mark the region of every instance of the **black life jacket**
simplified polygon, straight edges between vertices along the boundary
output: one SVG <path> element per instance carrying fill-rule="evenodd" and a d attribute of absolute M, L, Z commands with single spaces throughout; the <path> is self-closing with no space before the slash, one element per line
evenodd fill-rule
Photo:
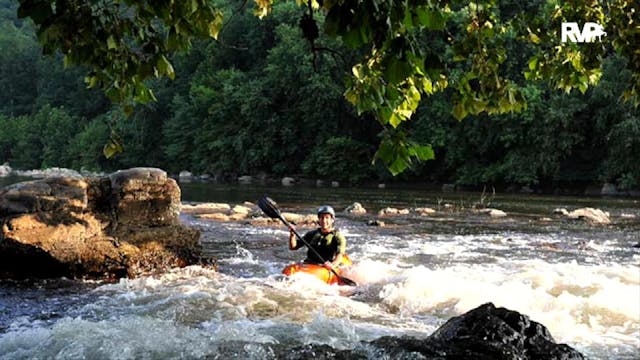
<path fill-rule="evenodd" d="M 318 252 L 322 256 L 319 258 L 313 250 L 309 249 L 307 252 L 307 257 L 305 260 L 306 263 L 313 263 L 320 264 L 326 261 L 333 261 L 339 252 L 339 245 L 340 241 L 338 237 L 343 235 L 337 235 L 337 230 L 335 229 L 329 233 L 325 234 L 321 233 L 320 229 L 317 229 L 305 234 L 304 238 L 310 246 Z"/>

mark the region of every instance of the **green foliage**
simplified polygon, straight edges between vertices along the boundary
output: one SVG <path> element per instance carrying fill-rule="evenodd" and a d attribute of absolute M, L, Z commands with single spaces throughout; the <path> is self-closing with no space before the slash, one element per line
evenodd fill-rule
<path fill-rule="evenodd" d="M 28 25 L 17 21 L 15 14 L 16 5 L 8 3 L 10 11 L 3 12 L 0 19 L 0 63 L 0 96 L 1 112 L 10 116 L 15 116 L 27 114 L 33 110 L 32 106 L 37 95 L 37 88 L 33 77 L 37 72 L 37 60 L 39 56 L 38 44 L 33 35 L 33 30 Z"/>
<path fill-rule="evenodd" d="M 188 95 L 174 97 L 174 115 L 164 126 L 164 150 L 174 169 L 189 166 L 190 170 L 230 176 L 246 173 L 266 172 L 281 175 L 299 172 L 301 164 L 308 155 L 308 150 L 340 131 L 340 121 L 351 121 L 339 87 L 333 79 L 332 68 L 321 65 L 331 58 L 326 54 L 317 54 L 315 65 L 291 13 L 299 10 L 292 3 L 274 7 L 272 17 L 285 22 L 278 25 L 255 23 L 254 26 L 265 26 L 264 31 L 271 31 L 263 43 L 252 51 L 265 53 L 263 57 L 246 68 L 238 68 L 224 61 L 229 56 L 227 48 L 206 48 L 206 54 L 195 73 Z M 225 30 L 222 37 L 226 44 L 245 41 L 245 34 Z M 239 17 L 238 22 L 247 23 L 246 19 Z M 327 43 L 327 38 L 317 39 Z M 241 54 L 241 65 L 245 55 Z"/>
<path fill-rule="evenodd" d="M 374 161 L 381 160 L 387 165 L 389 170 L 393 175 L 397 175 L 410 167 L 413 160 L 432 160 L 434 157 L 434 152 L 431 146 L 420 145 L 406 138 L 406 133 L 399 131 L 386 131 L 381 134 L 383 138 L 377 151 L 374 156 Z"/>
<path fill-rule="evenodd" d="M 365 180 L 370 179 L 373 170 L 368 160 L 371 158 L 371 145 L 346 137 L 332 137 L 325 142 L 316 146 L 311 152 L 305 161 L 302 167 L 305 174 L 309 176 L 317 176 L 329 180 L 334 180 L 348 183 L 352 185 L 360 183 Z"/>
<path fill-rule="evenodd" d="M 193 41 L 190 53 L 168 54 L 156 64 L 159 73 L 175 73 L 175 80 L 159 79 L 144 81 L 158 101 L 127 108 L 114 109 L 98 91 L 83 89 L 83 74 L 91 68 L 62 69 L 63 53 L 41 59 L 31 23 L 15 17 L 16 1 L 9 12 L 0 12 L 0 72 L 0 163 L 8 160 L 15 169 L 61 166 L 105 171 L 134 166 L 158 166 L 175 173 L 182 170 L 219 175 L 259 174 L 320 176 L 354 184 L 398 174 L 393 180 L 455 182 L 469 186 L 518 184 L 544 188 L 608 181 L 626 189 L 639 186 L 638 109 L 621 100 L 634 84 L 633 55 L 617 56 L 594 57 L 612 44 L 559 44 L 559 30 L 546 24 L 530 28 L 538 13 L 553 14 L 546 2 L 431 2 L 404 9 L 403 4 L 369 0 L 361 2 L 322 3 L 329 10 L 327 17 L 290 2 L 258 3 L 271 14 L 261 20 L 248 11 L 237 12 L 238 6 L 221 0 L 212 5 L 224 12 L 226 21 L 216 42 Z M 302 14 L 323 30 L 310 43 L 299 27 Z M 103 156 L 103 146 L 113 139 L 126 150 L 108 160 Z M 556 92 L 559 83 L 563 89 L 574 86 L 585 91 Z M 333 9 L 361 9 L 357 16 Z M 611 2 L 607 11 L 618 9 L 625 4 Z M 133 63 L 128 76 L 140 69 Z M 523 69 L 535 80 L 524 80 Z M 555 30 L 541 41 L 541 33 Z M 619 41 L 610 31 L 607 40 Z M 388 172 L 377 174 L 383 163 Z M 552 21 L 568 18 L 566 13 Z"/>
<path fill-rule="evenodd" d="M 34 102 L 34 108 L 38 109 L 44 106 L 49 105 L 53 107 L 64 107 L 67 112 L 74 114 L 82 114 L 82 116 L 89 118 L 93 118 L 110 110 L 111 104 L 104 94 L 96 89 L 88 89 L 83 80 L 83 73 L 87 70 L 79 67 L 65 69 L 62 64 L 61 56 L 45 57 L 36 57 L 36 63 L 35 73 L 30 75 L 36 87 L 34 95 L 37 95 Z"/>
<path fill-rule="evenodd" d="M 588 101 L 591 116 L 594 122 L 594 131 L 597 135 L 591 140 L 594 148 L 594 153 L 600 154 L 602 161 L 598 162 L 599 166 L 600 180 L 610 182 L 617 182 L 620 188 L 625 189 L 637 188 L 640 184 L 640 163 L 635 160 L 640 153 L 640 112 L 630 104 L 620 100 L 628 91 L 627 84 L 634 79 L 631 72 L 625 69 L 627 60 L 619 56 L 612 56 L 605 60 L 603 70 L 603 78 L 596 88 L 589 94 Z"/>
<path fill-rule="evenodd" d="M 42 162 L 39 167 L 45 168 L 57 166 L 67 167 L 71 167 L 72 163 L 72 157 L 70 153 L 70 134 L 74 134 L 80 123 L 79 119 L 71 117 L 64 109 L 58 108 L 52 108 L 48 105 L 41 108 L 34 118 L 35 124 L 43 124 L 41 139 L 43 147 Z"/>
<path fill-rule="evenodd" d="M 471 115 L 493 115 L 525 110 L 526 104 L 521 88 L 507 64 L 507 52 L 514 43 L 526 44 L 534 54 L 518 72 L 530 79 L 547 79 L 555 87 L 567 92 L 577 87 L 583 94 L 601 78 L 601 60 L 613 50 L 629 59 L 627 66 L 631 71 L 631 82 L 624 95 L 637 101 L 640 88 L 640 59 L 636 48 L 640 35 L 634 2 L 615 0 L 603 3 L 596 1 L 574 2 L 536 1 L 525 4 L 509 1 L 436 1 L 392 2 L 384 0 L 301 1 L 301 11 L 297 14 L 303 31 L 297 36 L 308 38 L 314 57 L 322 40 L 318 30 L 319 11 L 325 11 L 324 33 L 359 51 L 350 64 L 352 71 L 346 82 L 345 98 L 354 105 L 358 113 L 371 112 L 383 127 L 396 130 L 411 118 L 424 98 L 446 89 L 452 90 L 452 115 L 459 120 Z M 18 16 L 33 19 L 39 40 L 46 52 L 61 51 L 66 64 L 85 65 L 91 69 L 86 79 L 89 86 L 102 88 L 110 99 L 122 103 L 125 116 L 133 113 L 133 102 L 146 103 L 157 99 L 144 80 L 162 76 L 175 78 L 175 69 L 169 59 L 173 52 L 190 48 L 194 38 L 210 36 L 216 38 L 223 27 L 223 13 L 229 14 L 227 3 L 202 0 L 184 1 L 92 1 L 60 2 L 53 0 L 32 1 L 19 0 Z M 560 23 L 576 19 L 598 22 L 610 31 L 612 40 L 604 45 L 598 43 L 582 44 L 560 43 Z M 395 173 L 405 170 L 414 158 L 429 158 L 428 148 L 383 138 L 378 156 Z M 255 15 L 262 18 L 272 11 L 274 0 L 256 1 Z"/>
<path fill-rule="evenodd" d="M 28 17 L 36 24 L 38 38 L 46 53 L 62 52 L 66 65 L 86 65 L 93 71 L 85 78 L 90 87 L 101 87 L 112 101 L 124 103 L 125 114 L 132 111 L 130 100 L 144 104 L 156 98 L 143 81 L 158 76 L 175 77 L 174 69 L 166 57 L 171 52 L 188 48 L 195 36 L 207 36 L 216 37 L 222 25 L 222 14 L 207 0 L 179 1 L 93 1 L 59 2 L 54 0 L 34 1 L 21 0 L 17 12 L 20 17 Z"/>
<path fill-rule="evenodd" d="M 14 137 L 12 133 L 13 125 L 12 126 L 13 119 L 1 114 L 0 115 L 0 163 L 6 162 L 11 158 L 11 153 Z"/>
<path fill-rule="evenodd" d="M 102 117 L 98 117 L 85 125 L 81 132 L 77 133 L 73 138 L 71 142 L 69 151 L 73 159 L 70 167 L 77 169 L 85 169 L 91 171 L 95 171 L 114 170 L 102 153 L 104 143 L 109 139 L 110 131 L 106 120 Z"/>
<path fill-rule="evenodd" d="M 6 127 L 2 130 L 10 136 L 9 143 L 11 144 L 9 152 L 6 156 L 5 160 L 9 162 L 13 167 L 26 169 L 39 169 L 42 162 L 44 147 L 42 142 L 43 134 L 42 130 L 45 124 L 35 122 L 45 118 L 41 117 L 23 115 L 15 118 L 4 124 Z"/>

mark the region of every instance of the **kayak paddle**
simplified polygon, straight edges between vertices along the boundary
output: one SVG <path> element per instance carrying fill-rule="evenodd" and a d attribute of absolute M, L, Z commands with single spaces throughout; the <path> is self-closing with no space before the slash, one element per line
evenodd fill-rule
<path fill-rule="evenodd" d="M 268 216 L 273 219 L 277 218 L 281 220 L 287 227 L 290 227 L 290 223 L 283 217 L 275 202 L 270 197 L 264 196 L 258 201 L 258 205 L 263 212 Z M 325 261 L 315 248 L 309 245 L 298 232 L 294 229 L 292 229 L 297 238 L 305 244 L 320 260 Z M 339 279 L 340 283 L 345 284 L 351 286 L 357 286 L 357 283 L 347 278 L 343 277 L 336 272 L 332 267 L 331 270 L 335 276 Z"/>

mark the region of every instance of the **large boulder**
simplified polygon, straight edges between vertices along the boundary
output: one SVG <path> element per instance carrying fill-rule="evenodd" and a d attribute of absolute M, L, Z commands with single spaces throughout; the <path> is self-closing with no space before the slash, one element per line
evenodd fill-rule
<path fill-rule="evenodd" d="M 132 277 L 148 272 L 196 263 L 200 256 L 199 232 L 183 225 L 179 222 L 180 202 L 180 189 L 174 180 L 168 177 L 163 170 L 152 168 L 133 168 L 101 177 L 80 178 L 56 177 L 19 183 L 0 189 L 0 277 L 56 277 L 60 276 L 102 278 L 127 276 Z"/>
<path fill-rule="evenodd" d="M 497 360 L 502 359 L 584 359 L 582 354 L 565 344 L 557 344 L 546 327 L 541 324 L 531 320 L 527 316 L 505 308 L 496 308 L 492 303 L 487 303 L 460 316 L 452 318 L 439 328 L 429 337 L 432 349 L 441 354 L 446 354 L 453 359 L 457 353 L 462 358 L 485 359 Z"/>

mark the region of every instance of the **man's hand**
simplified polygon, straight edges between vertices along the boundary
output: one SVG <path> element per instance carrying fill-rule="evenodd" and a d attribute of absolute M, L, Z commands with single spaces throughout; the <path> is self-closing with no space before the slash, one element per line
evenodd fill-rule
<path fill-rule="evenodd" d="M 323 267 L 324 267 L 329 270 L 335 269 L 334 268 L 334 266 L 332 262 L 328 261 L 327 261 L 323 263 Z"/>
<path fill-rule="evenodd" d="M 288 227 L 289 229 L 289 248 L 290 250 L 294 250 L 297 249 L 297 242 L 296 237 L 295 226 L 291 224 L 290 223 Z"/>

